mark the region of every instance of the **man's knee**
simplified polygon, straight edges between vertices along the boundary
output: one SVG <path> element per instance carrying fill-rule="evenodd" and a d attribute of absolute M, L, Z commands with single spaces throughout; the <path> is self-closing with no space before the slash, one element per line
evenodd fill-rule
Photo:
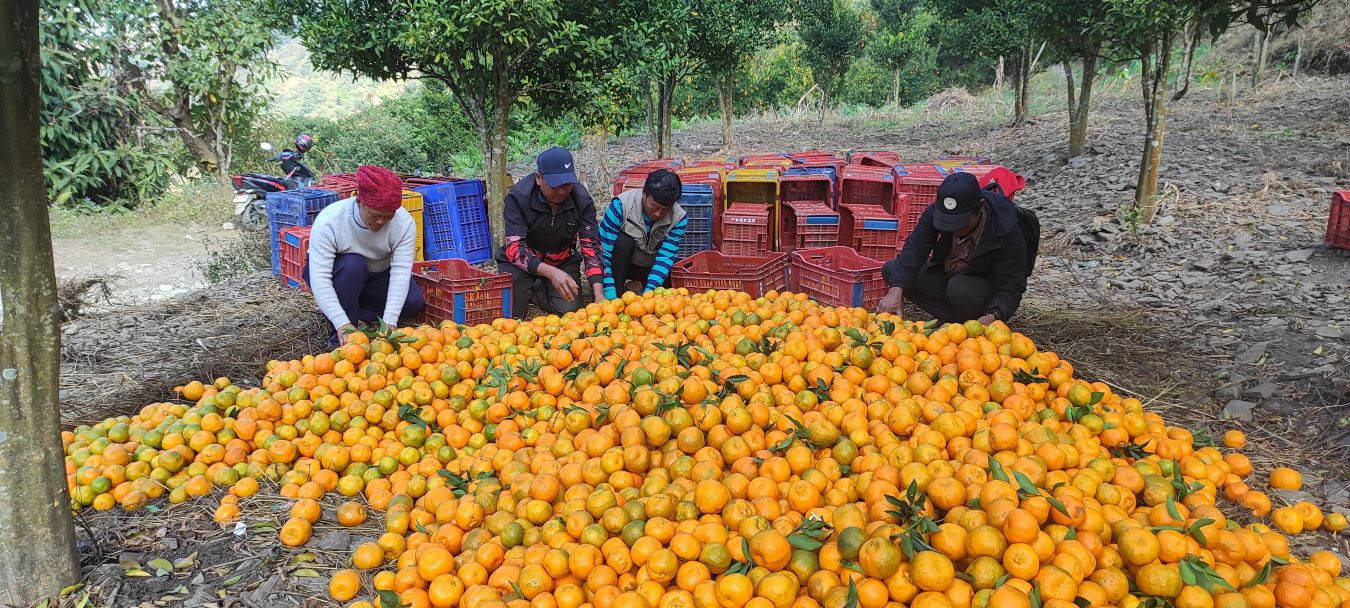
<path fill-rule="evenodd" d="M 333 276 L 346 276 L 356 274 L 365 276 L 368 272 L 365 260 L 360 254 L 350 253 L 336 255 L 333 262 L 333 268 L 332 272 Z"/>
<path fill-rule="evenodd" d="M 991 283 L 986 278 L 964 275 L 958 275 L 950 279 L 947 283 L 947 297 L 953 308 L 959 316 L 968 317 L 962 320 L 976 319 L 983 314 L 992 298 L 993 292 Z"/>
<path fill-rule="evenodd" d="M 559 315 L 577 311 L 583 306 L 582 295 L 579 291 L 578 294 L 573 300 L 567 300 L 560 297 L 552 297 L 548 298 L 549 307 L 552 308 L 551 313 Z"/>
<path fill-rule="evenodd" d="M 407 320 L 415 319 L 421 316 L 426 307 L 425 296 L 415 282 L 410 285 L 400 317 Z"/>

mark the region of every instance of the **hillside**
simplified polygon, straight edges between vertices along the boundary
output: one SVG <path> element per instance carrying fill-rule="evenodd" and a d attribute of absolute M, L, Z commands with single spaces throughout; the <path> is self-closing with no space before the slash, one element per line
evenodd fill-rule
<path fill-rule="evenodd" d="M 341 118 L 378 104 L 383 100 L 400 95 L 414 84 L 407 82 L 377 82 L 367 78 L 316 71 L 310 63 L 310 53 L 297 39 L 286 39 L 272 52 L 271 57 L 279 65 L 279 74 L 272 86 L 274 98 L 270 109 L 277 116 L 334 119 Z"/>

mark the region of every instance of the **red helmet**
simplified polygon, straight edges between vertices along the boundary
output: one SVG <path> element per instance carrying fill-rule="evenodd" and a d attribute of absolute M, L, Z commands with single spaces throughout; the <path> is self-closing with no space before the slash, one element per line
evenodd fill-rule
<path fill-rule="evenodd" d="M 310 150 L 314 142 L 314 138 L 307 134 L 300 134 L 294 137 L 294 141 L 297 151 L 304 153 Z"/>

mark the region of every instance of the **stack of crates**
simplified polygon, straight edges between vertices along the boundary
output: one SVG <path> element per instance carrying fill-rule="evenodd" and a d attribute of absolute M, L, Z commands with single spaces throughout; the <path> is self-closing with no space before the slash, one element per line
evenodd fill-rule
<path fill-rule="evenodd" d="M 424 260 L 434 260 L 456 258 L 475 263 L 486 261 L 492 257 L 492 242 L 484 195 L 484 182 L 479 179 L 453 179 L 443 182 L 418 187 L 413 190 L 423 196 L 424 247 Z"/>
<path fill-rule="evenodd" d="M 781 172 L 793 167 L 793 163 L 790 159 L 784 158 L 774 160 L 763 159 L 746 161 L 742 164 L 742 168 L 749 169 L 771 169 Z"/>
<path fill-rule="evenodd" d="M 890 168 L 884 168 L 851 165 L 844 168 L 839 185 L 839 205 L 873 205 L 881 207 L 889 213 L 894 213 L 895 209 L 896 187 L 894 171 Z"/>
<path fill-rule="evenodd" d="M 786 201 L 782 203 L 782 224 L 780 228 L 779 252 L 790 253 L 794 250 L 832 246 L 839 243 L 839 235 L 840 215 L 824 202 Z"/>
<path fill-rule="evenodd" d="M 738 160 L 732 156 L 727 158 L 719 159 L 710 158 L 686 163 L 685 169 L 700 168 L 710 168 L 720 170 L 732 170 L 738 167 Z"/>
<path fill-rule="evenodd" d="M 899 231 L 899 222 L 892 213 L 877 205 L 847 205 L 840 206 L 839 233 L 839 244 L 851 247 L 861 255 L 875 260 L 886 261 L 894 257 L 899 245 L 903 238 Z"/>
<path fill-rule="evenodd" d="M 739 169 L 728 173 L 724 183 L 723 193 L 725 202 L 721 224 L 722 250 L 732 255 L 763 255 L 776 249 L 778 215 L 779 181 L 779 171 L 771 169 Z M 733 242 L 728 250 L 727 241 Z M 746 253 L 734 253 L 742 250 Z"/>
<path fill-rule="evenodd" d="M 273 273 L 277 276 L 281 276 L 280 239 L 280 231 L 285 228 L 296 226 L 312 226 L 315 218 L 323 208 L 339 200 L 339 195 L 331 190 L 315 188 L 299 189 L 268 193 L 266 199 L 269 226 Z"/>
<path fill-rule="evenodd" d="M 701 184 L 683 184 L 679 204 L 686 214 L 686 227 L 677 252 L 677 259 L 683 259 L 697 253 L 713 249 L 713 217 L 716 198 L 712 186 Z"/>
<path fill-rule="evenodd" d="M 424 239 L 423 208 L 424 202 L 421 194 L 410 190 L 402 190 L 402 206 L 412 217 L 416 225 L 414 260 L 419 261 L 424 260 Z"/>
<path fill-rule="evenodd" d="M 683 186 L 692 185 L 705 185 L 712 188 L 713 196 L 713 201 L 711 221 L 712 249 L 719 242 L 721 215 L 723 208 L 723 171 L 721 167 L 707 166 L 697 166 L 676 170 Z"/>
<path fill-rule="evenodd" d="M 304 278 L 304 271 L 307 264 L 307 258 L 311 227 L 307 226 L 293 226 L 282 229 L 279 236 L 279 254 L 281 266 L 280 275 L 282 282 L 289 287 L 296 288 L 306 293 L 310 292 L 310 288 Z"/>
<path fill-rule="evenodd" d="M 936 199 L 938 188 L 949 173 L 942 165 L 904 165 L 909 174 L 897 177 L 895 214 L 900 221 L 900 228 L 903 235 L 908 235 L 916 226 L 923 213 Z M 962 165 L 954 168 L 949 172 L 967 172 L 976 176 L 982 189 L 996 183 L 1006 196 L 1012 199 L 1026 185 L 1024 177 L 998 165 Z M 935 171 L 919 173 L 914 169 L 932 167 Z"/>

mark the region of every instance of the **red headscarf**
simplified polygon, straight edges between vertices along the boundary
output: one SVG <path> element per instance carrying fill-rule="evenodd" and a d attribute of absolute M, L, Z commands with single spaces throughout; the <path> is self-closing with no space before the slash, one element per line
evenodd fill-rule
<path fill-rule="evenodd" d="M 362 165 L 356 170 L 357 192 L 358 203 L 379 211 L 393 212 L 402 206 L 402 184 L 397 175 L 388 169 L 372 165 Z"/>

